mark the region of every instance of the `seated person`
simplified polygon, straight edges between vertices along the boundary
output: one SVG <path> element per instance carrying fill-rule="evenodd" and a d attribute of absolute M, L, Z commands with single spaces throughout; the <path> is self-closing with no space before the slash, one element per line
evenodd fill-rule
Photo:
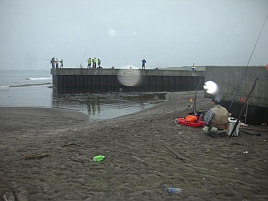
<path fill-rule="evenodd" d="M 212 107 L 211 109 L 207 111 L 206 115 L 204 117 L 205 126 L 203 129 L 204 133 L 207 134 L 214 133 L 218 134 L 223 133 L 227 133 L 228 123 L 228 116 L 229 114 L 225 107 L 220 106 L 221 97 L 214 97 L 211 99 L 211 103 Z"/>

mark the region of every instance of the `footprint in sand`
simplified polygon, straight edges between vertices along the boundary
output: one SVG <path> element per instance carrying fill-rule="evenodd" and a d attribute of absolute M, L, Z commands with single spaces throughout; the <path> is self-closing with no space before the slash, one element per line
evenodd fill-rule
<path fill-rule="evenodd" d="M 13 193 L 9 192 L 5 192 L 3 196 L 2 197 L 4 201 L 15 201 L 15 197 L 14 197 Z"/>
<path fill-rule="evenodd" d="M 18 201 L 30 201 L 30 196 L 28 192 L 25 188 L 21 187 L 23 188 L 18 188 L 15 193 L 16 197 Z"/>

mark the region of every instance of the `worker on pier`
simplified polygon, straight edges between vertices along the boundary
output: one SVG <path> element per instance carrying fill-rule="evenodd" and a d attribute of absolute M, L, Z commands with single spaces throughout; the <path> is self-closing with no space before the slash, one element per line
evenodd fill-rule
<path fill-rule="evenodd" d="M 102 60 L 98 59 L 98 68 L 101 68 L 101 61 Z"/>
<path fill-rule="evenodd" d="M 91 58 L 90 58 L 86 61 L 88 62 L 88 66 L 86 67 L 91 68 Z"/>
<path fill-rule="evenodd" d="M 55 57 L 53 57 L 50 62 L 52 64 L 52 68 L 55 68 Z"/>
<path fill-rule="evenodd" d="M 58 68 L 59 61 L 57 57 L 56 60 L 56 68 Z"/>
<path fill-rule="evenodd" d="M 63 59 L 62 59 L 58 62 L 60 62 L 60 68 L 63 68 Z"/>
<path fill-rule="evenodd" d="M 96 68 L 97 62 L 96 56 L 93 60 L 93 68 Z"/>
<path fill-rule="evenodd" d="M 146 60 L 144 58 L 142 61 L 142 69 L 146 70 L 145 69 Z"/>

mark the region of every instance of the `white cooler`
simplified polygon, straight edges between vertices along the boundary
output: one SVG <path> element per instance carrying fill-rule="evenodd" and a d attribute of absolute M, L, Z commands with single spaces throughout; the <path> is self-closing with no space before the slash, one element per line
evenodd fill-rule
<path fill-rule="evenodd" d="M 228 117 L 228 123 L 229 121 L 228 125 L 228 129 L 227 132 L 228 130 L 227 134 L 230 135 L 231 135 L 231 133 L 237 121 L 237 119 L 232 117 Z M 240 123 L 237 124 L 239 125 L 237 125 L 235 130 L 232 135 L 233 136 L 238 136 L 239 132 Z"/>

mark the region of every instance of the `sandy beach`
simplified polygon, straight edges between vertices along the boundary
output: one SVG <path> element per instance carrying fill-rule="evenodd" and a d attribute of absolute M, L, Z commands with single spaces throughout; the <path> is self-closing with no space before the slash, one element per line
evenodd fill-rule
<path fill-rule="evenodd" d="M 145 200 L 168 201 L 172 200 L 201 201 L 233 200 L 248 201 L 256 200 L 261 201 L 268 200 L 268 136 L 267 127 L 248 126 L 240 129 L 240 136 L 229 138 L 228 136 L 212 138 L 203 134 L 202 127 L 194 128 L 175 124 L 175 118 L 182 117 L 186 113 L 190 98 L 194 96 L 194 91 L 190 92 L 176 92 L 167 94 L 167 101 L 153 107 L 137 113 L 113 119 L 89 123 L 88 118 L 85 114 L 70 110 L 39 108 L 8 108 L 0 107 L 0 201 L 7 190 L 13 192 L 18 188 L 22 187 L 28 191 L 30 200 L 35 201 L 41 201 L 46 200 L 55 201 L 136 200 Z M 197 100 L 197 110 L 206 110 L 210 108 L 210 101 L 204 98 L 204 92 L 199 90 Z M 182 194 L 170 194 L 163 190 L 168 187 L 177 187 L 182 189 Z M 104 155 L 105 159 L 101 162 L 97 163 L 91 159 L 97 155 Z"/>

